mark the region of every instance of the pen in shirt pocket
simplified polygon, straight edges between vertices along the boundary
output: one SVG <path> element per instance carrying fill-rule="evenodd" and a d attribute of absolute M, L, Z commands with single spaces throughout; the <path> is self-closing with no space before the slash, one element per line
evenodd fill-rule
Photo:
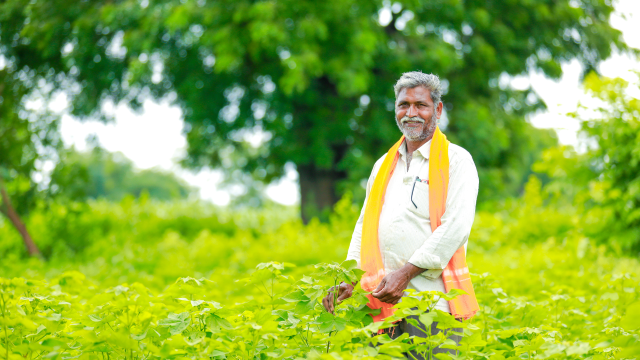
<path fill-rule="evenodd" d="M 418 208 L 414 201 L 413 200 L 413 195 L 415 188 L 415 184 L 418 182 L 429 184 L 429 180 L 427 179 L 421 179 L 417 176 L 416 175 L 414 182 L 411 194 L 411 201 L 413 205 L 414 205 L 416 209 Z"/>

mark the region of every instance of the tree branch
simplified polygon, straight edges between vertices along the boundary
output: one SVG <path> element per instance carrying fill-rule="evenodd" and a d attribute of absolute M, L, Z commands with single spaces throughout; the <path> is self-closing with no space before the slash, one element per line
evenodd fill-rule
<path fill-rule="evenodd" d="M 22 237 L 28 252 L 30 256 L 41 256 L 39 249 L 33 241 L 26 227 L 13 207 L 10 199 L 6 191 L 4 180 L 0 174 L 0 196 L 2 200 L 2 204 L 0 207 L 0 213 L 1 213 L 10 220 L 13 225 Z"/>

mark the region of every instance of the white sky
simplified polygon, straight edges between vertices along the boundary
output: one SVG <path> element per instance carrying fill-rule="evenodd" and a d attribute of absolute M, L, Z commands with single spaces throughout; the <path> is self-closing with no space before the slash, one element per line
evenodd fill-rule
<path fill-rule="evenodd" d="M 115 123 L 105 124 L 95 121 L 79 122 L 67 114 L 62 115 L 61 130 L 63 140 L 67 146 L 74 145 L 79 151 L 87 148 L 87 136 L 95 134 L 104 148 L 113 152 L 119 151 L 132 160 L 137 168 L 143 169 L 155 167 L 173 171 L 192 185 L 199 189 L 201 197 L 221 206 L 227 204 L 231 198 L 227 192 L 219 189 L 221 172 L 206 170 L 195 173 L 182 169 L 177 165 L 177 161 L 185 151 L 186 141 L 182 133 L 181 109 L 163 102 L 145 101 L 141 114 L 136 114 L 124 106 L 107 105 L 105 109 L 114 115 Z M 539 73 L 532 73 L 527 76 L 520 76 L 511 80 L 511 86 L 518 88 L 525 88 L 530 84 L 547 104 L 548 111 L 531 116 L 530 120 L 534 126 L 555 129 L 562 144 L 578 145 L 577 132 L 579 125 L 578 121 L 563 114 L 576 110 L 579 101 L 588 101 L 579 83 L 581 68 L 577 61 L 563 65 L 564 74 L 560 82 L 548 79 Z M 632 47 L 640 48 L 640 0 L 619 0 L 616 6 L 616 15 L 611 18 L 612 25 L 623 32 L 625 41 Z M 632 81 L 638 77 L 631 70 L 640 71 L 640 62 L 627 56 L 615 55 L 600 65 L 601 74 L 610 77 L 621 77 Z M 267 188 L 267 195 L 275 201 L 285 204 L 298 203 L 299 197 L 296 172 L 290 168 L 285 178 Z M 54 109 L 64 113 L 66 100 L 62 97 L 53 104 Z M 621 14 L 627 14 L 625 19 Z"/>

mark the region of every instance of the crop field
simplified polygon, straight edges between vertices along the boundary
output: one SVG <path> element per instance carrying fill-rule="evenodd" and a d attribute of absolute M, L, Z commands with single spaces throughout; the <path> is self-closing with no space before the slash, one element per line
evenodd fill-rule
<path fill-rule="evenodd" d="M 86 359 L 89 360 L 189 359 L 640 359 L 640 0 L 127 0 L 109 1 L 0 0 L 0 360 Z M 403 133 L 407 151 L 396 165 L 419 175 L 428 186 L 428 158 L 448 167 L 452 188 L 442 195 L 458 193 L 462 204 L 477 204 L 466 256 L 480 309 L 473 318 L 460 321 L 434 307 L 441 298 L 451 299 L 461 294 L 408 291 L 385 322 L 373 323 L 366 294 L 357 284 L 353 296 L 326 312 L 321 300 L 340 282 L 359 282 L 362 272 L 355 262 L 344 262 L 374 164 Z M 459 343 L 443 334 L 417 338 L 383 331 L 402 319 L 415 326 L 416 320 L 462 337 Z M 464 151 L 450 159 L 430 150 L 441 134 Z M 445 211 L 456 210 L 458 196 L 445 196 Z M 409 198 L 391 196 L 399 204 L 411 200 L 419 177 L 416 176 Z M 466 210 L 446 217 L 471 221 Z"/>
<path fill-rule="evenodd" d="M 26 259 L 16 256 L 21 241 L 5 223 L 0 230 L 5 240 L 0 267 L 0 359 L 191 359 L 398 358 L 409 349 L 428 355 L 435 346 L 453 346 L 443 337 L 434 336 L 422 341 L 404 337 L 392 340 L 386 335 L 371 336 L 383 325 L 372 325 L 362 290 L 338 306 L 335 316 L 325 311 L 320 302 L 328 288 L 342 281 L 352 281 L 360 276 L 353 263 L 343 263 L 358 209 L 347 199 L 340 202 L 328 223 L 301 224 L 292 209 L 280 208 L 225 213 L 197 204 L 165 204 L 130 200 L 117 204 L 95 202 L 78 208 L 62 207 L 31 216 L 30 225 L 37 237 L 51 241 L 41 245 L 49 260 Z M 438 359 L 634 359 L 640 352 L 640 311 L 638 273 L 640 266 L 636 259 L 613 256 L 570 227 L 574 214 L 532 206 L 526 198 L 496 211 L 479 210 L 469 245 L 469 262 L 481 310 L 472 320 L 463 322 L 464 334 L 457 356 L 438 355 Z M 436 298 L 445 294 L 420 293 L 402 302 L 396 317 L 409 315 L 411 306 L 427 310 Z M 448 315 L 434 310 L 423 321 L 438 321 L 442 328 L 462 326 Z"/>

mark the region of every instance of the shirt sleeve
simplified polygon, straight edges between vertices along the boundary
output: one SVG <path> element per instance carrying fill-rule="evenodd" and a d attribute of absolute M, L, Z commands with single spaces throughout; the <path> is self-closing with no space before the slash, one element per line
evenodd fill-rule
<path fill-rule="evenodd" d="M 476 204 L 479 185 L 479 180 L 476 167 L 471 158 L 463 157 L 456 166 L 450 168 L 450 177 L 445 212 L 441 219 L 441 224 L 436 230 L 410 258 L 409 263 L 426 270 L 421 275 L 431 279 L 438 278 L 456 251 L 467 242 L 474 221 Z"/>
<path fill-rule="evenodd" d="M 381 161 L 379 160 L 374 166 L 371 174 L 368 180 L 366 188 L 366 195 L 361 211 L 360 215 L 354 229 L 351 240 L 346 260 L 356 260 L 359 269 L 360 267 L 360 256 L 361 244 L 362 230 L 364 215 L 368 198 L 379 167 Z"/>

